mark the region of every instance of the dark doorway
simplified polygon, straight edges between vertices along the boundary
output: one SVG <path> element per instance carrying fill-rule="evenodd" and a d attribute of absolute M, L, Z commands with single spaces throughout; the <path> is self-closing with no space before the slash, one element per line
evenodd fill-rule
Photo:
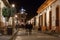
<path fill-rule="evenodd" d="M 43 15 L 41 15 L 41 26 L 43 26 Z"/>
<path fill-rule="evenodd" d="M 41 20 L 39 15 L 39 26 L 38 30 L 41 31 Z"/>
<path fill-rule="evenodd" d="M 52 21 L 51 14 L 52 16 L 52 11 L 50 11 L 49 14 L 49 29 L 51 30 Z"/>
<path fill-rule="evenodd" d="M 56 9 L 56 26 L 59 26 L 59 6 L 57 6 Z"/>
<path fill-rule="evenodd" d="M 34 27 L 36 24 L 36 17 L 34 17 Z"/>
<path fill-rule="evenodd" d="M 46 12 L 45 15 L 45 20 L 44 24 L 45 23 L 46 30 L 47 32 L 47 28 L 46 17 Z"/>
<path fill-rule="evenodd" d="M 60 30 L 59 25 L 59 6 L 57 6 L 56 9 L 56 28 L 57 32 L 59 32 L 59 28 Z"/>

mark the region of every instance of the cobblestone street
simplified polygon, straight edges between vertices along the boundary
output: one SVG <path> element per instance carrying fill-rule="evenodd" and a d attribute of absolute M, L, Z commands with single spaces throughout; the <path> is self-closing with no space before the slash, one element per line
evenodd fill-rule
<path fill-rule="evenodd" d="M 0 40 L 60 40 L 60 0 L 0 0 Z"/>
<path fill-rule="evenodd" d="M 11 36 L 3 35 L 1 37 L 0 35 L 0 40 L 8 40 L 12 37 Z"/>
<path fill-rule="evenodd" d="M 57 37 L 50 35 L 39 32 L 35 32 L 34 30 L 30 36 L 27 32 L 24 31 L 26 30 L 20 30 L 17 34 L 16 38 L 14 39 L 17 40 L 60 40 L 60 38 L 58 37 Z"/>

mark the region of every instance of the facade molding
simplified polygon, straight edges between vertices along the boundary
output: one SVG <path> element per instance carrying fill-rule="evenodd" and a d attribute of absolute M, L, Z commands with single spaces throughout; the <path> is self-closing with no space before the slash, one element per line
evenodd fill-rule
<path fill-rule="evenodd" d="M 37 20 L 33 22 L 36 22 L 34 23 L 35 24 L 34 27 L 36 27 L 36 29 L 40 27 L 41 29 L 40 31 L 46 32 L 45 31 L 53 32 L 52 31 L 57 33 L 60 33 L 60 0 L 47 0 L 38 8 L 37 13 L 39 14 L 34 17 L 35 19 L 34 20 Z M 37 21 L 38 20 L 38 21 Z"/>
<path fill-rule="evenodd" d="M 11 6 L 8 1 L 9 0 L 2 0 L 4 4 L 8 7 L 12 7 Z"/>
<path fill-rule="evenodd" d="M 10 5 L 8 1 L 9 0 L 0 0 L 0 27 L 5 27 L 5 21 L 6 21 L 2 14 L 2 8 L 5 7 L 9 7 L 10 9 Z M 3 25 L 2 26 L 2 24 L 3 24 Z"/>
<path fill-rule="evenodd" d="M 38 14 L 44 10 L 45 9 L 52 4 L 58 0 L 47 0 L 38 8 L 37 12 Z"/>

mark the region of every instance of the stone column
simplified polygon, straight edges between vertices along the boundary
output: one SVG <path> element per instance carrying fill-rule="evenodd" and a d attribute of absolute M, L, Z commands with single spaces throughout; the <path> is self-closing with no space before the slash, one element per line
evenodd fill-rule
<path fill-rule="evenodd" d="M 45 20 L 45 12 L 43 15 L 43 31 L 46 31 Z"/>

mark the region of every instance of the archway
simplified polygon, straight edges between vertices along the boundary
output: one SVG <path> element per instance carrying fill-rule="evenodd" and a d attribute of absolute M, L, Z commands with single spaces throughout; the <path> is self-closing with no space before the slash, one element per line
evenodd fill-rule
<path fill-rule="evenodd" d="M 59 31 L 59 6 L 57 6 L 56 9 L 56 29 L 58 33 Z"/>

